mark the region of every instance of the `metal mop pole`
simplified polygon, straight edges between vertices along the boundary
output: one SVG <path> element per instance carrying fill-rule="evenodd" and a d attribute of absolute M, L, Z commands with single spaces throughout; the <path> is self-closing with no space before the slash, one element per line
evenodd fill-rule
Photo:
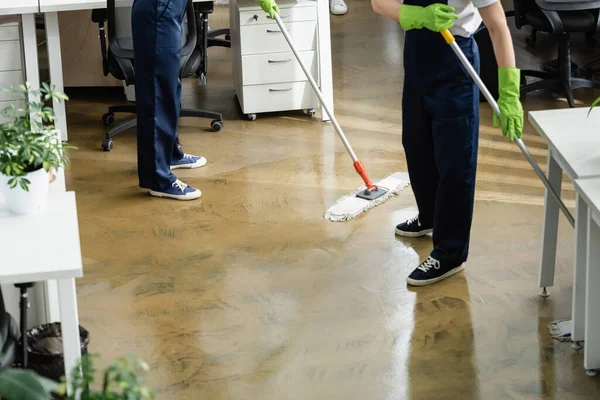
<path fill-rule="evenodd" d="M 364 182 L 368 191 L 373 191 L 377 189 L 368 176 L 365 168 L 361 161 L 357 157 L 333 114 L 329 108 L 321 93 L 317 84 L 302 60 L 291 38 L 278 13 L 274 13 L 274 18 L 297 60 L 322 105 L 330 119 L 334 127 L 336 132 L 344 145 L 353 162 L 356 172 L 360 175 Z"/>
<path fill-rule="evenodd" d="M 477 85 L 496 114 L 500 117 L 500 111 L 499 106 L 482 81 L 477 73 L 456 42 L 453 36 L 449 30 L 441 31 L 442 36 L 451 47 L 461 62 Z M 571 225 L 574 226 L 575 222 L 574 218 L 564 203 L 551 185 L 547 178 L 530 153 L 522 140 L 518 137 L 515 141 L 523 154 L 530 164 L 553 198 L 557 203 Z"/>

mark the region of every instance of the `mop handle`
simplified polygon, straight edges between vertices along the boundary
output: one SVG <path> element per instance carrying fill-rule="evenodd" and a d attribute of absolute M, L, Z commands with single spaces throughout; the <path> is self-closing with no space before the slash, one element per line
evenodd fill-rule
<path fill-rule="evenodd" d="M 497 103 L 477 73 L 456 42 L 454 37 L 449 30 L 445 30 L 440 33 L 450 46 L 479 88 L 495 113 L 500 117 L 500 110 Z M 553 198 L 557 203 L 567 219 L 573 227 L 575 223 L 574 218 L 549 181 L 530 153 L 522 140 L 517 137 L 516 142 L 521 151 L 530 164 Z"/>
<path fill-rule="evenodd" d="M 305 65 L 294 44 L 278 13 L 274 13 L 274 18 L 297 60 L 318 98 L 322 106 L 325 110 L 331 121 L 338 135 L 342 141 L 353 162 L 359 162 L 359 161 L 350 144 L 346 138 L 341 128 L 333 114 L 329 108 L 321 93 L 317 84 L 309 71 Z"/>

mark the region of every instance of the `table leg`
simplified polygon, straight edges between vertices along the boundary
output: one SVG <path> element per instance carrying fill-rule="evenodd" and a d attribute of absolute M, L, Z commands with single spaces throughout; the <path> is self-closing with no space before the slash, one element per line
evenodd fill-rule
<path fill-rule="evenodd" d="M 600 229 L 597 218 L 593 217 L 589 211 L 588 220 L 587 271 L 586 278 L 585 331 L 584 366 L 588 375 L 596 375 L 598 369 L 600 369 L 600 284 L 600 244 Z"/>
<path fill-rule="evenodd" d="M 556 256 L 559 214 L 559 206 L 546 188 L 545 199 L 545 205 L 541 262 L 539 276 L 539 284 L 543 289 L 540 296 L 547 297 L 548 295 L 546 288 L 553 285 L 554 279 Z M 548 156 L 548 180 L 556 192 L 561 194 L 562 170 L 554 158 L 552 153 L 549 149 Z"/>
<path fill-rule="evenodd" d="M 38 61 L 37 40 L 36 31 L 35 14 L 22 14 L 23 49 L 23 53 L 25 64 L 26 76 L 26 80 L 30 85 L 32 89 L 39 89 L 40 85 L 39 66 Z M 28 99 L 31 101 L 39 101 L 39 99 Z"/>
<path fill-rule="evenodd" d="M 57 91 L 64 92 L 62 62 L 58 16 L 56 12 L 47 12 L 45 16 L 47 43 L 50 75 L 50 81 Z M 60 130 L 62 140 L 66 141 L 68 137 L 67 130 L 66 111 L 64 101 L 60 102 L 53 100 L 53 107 L 56 119 L 55 123 L 56 129 Z"/>
<path fill-rule="evenodd" d="M 582 348 L 579 342 L 584 340 L 585 328 L 585 291 L 587 257 L 587 247 L 588 243 L 587 239 L 588 227 L 588 207 L 584 200 L 577 193 L 575 223 L 575 263 L 573 285 L 572 316 L 572 332 L 573 348 L 578 350 Z"/>
<path fill-rule="evenodd" d="M 59 301 L 60 307 L 61 324 L 63 340 L 63 346 L 65 366 L 65 373 L 67 378 L 68 390 L 72 394 L 71 381 L 71 375 L 81 357 L 78 311 L 77 305 L 75 280 L 71 278 L 58 280 Z"/>
<path fill-rule="evenodd" d="M 325 0 L 317 0 L 317 18 L 318 24 L 317 28 L 318 46 L 319 77 L 320 89 L 330 111 L 335 114 L 333 105 L 334 101 L 333 92 L 332 67 L 331 44 L 330 17 L 329 1 Z M 320 113 L 322 121 L 331 121 L 323 107 L 321 107 Z"/>

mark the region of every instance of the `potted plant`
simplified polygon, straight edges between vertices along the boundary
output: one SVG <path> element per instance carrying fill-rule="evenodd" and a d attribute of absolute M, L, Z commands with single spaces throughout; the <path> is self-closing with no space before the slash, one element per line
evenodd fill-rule
<path fill-rule="evenodd" d="M 79 365 L 72 374 L 72 381 L 73 393 L 77 393 L 80 397 L 66 395 L 66 384 L 63 377 L 63 383 L 57 386 L 54 382 L 43 378 L 31 371 L 10 369 L 0 372 L 0 399 L 9 400 L 52 400 L 52 393 L 62 396 L 67 400 L 153 400 L 153 393 L 144 384 L 144 380 L 141 376 L 149 370 L 149 365 L 133 357 L 125 358 L 120 358 L 104 371 L 101 386 L 96 390 L 90 388 L 95 382 L 96 371 L 93 361 L 96 356 L 83 355 Z"/>
<path fill-rule="evenodd" d="M 69 161 L 65 149 L 74 147 L 61 143 L 60 134 L 54 127 L 54 111 L 45 104 L 52 100 L 60 101 L 68 100 L 67 96 L 54 90 L 54 88 L 44 83 L 40 89 L 34 89 L 28 84 L 10 88 L 0 89 L 14 93 L 18 99 L 23 101 L 24 107 L 17 107 L 13 104 L 0 111 L 0 192 L 4 195 L 9 209 L 13 212 L 19 214 L 29 214 L 41 211 L 45 205 L 49 189 L 49 185 L 58 169 L 68 164 Z"/>

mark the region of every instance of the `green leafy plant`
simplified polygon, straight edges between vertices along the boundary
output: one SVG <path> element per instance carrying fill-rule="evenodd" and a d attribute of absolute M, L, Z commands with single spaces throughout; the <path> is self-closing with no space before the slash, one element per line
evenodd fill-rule
<path fill-rule="evenodd" d="M 62 382 L 59 386 L 55 382 L 39 376 L 35 372 L 27 370 L 11 369 L 0 371 L 0 399 L 7 400 L 52 400 L 52 392 L 62 396 L 69 400 L 152 400 L 154 396 L 150 389 L 145 386 L 144 376 L 149 370 L 149 366 L 144 362 L 134 357 L 123 357 L 118 359 L 104 371 L 100 389 L 96 390 L 92 389 L 97 372 L 94 363 L 95 355 L 84 355 L 72 375 L 72 382 L 73 394 L 67 396 L 67 387 L 64 377 Z"/>
<path fill-rule="evenodd" d="M 0 371 L 0 398 L 8 400 L 47 400 L 51 399 L 51 393 L 57 388 L 57 384 L 53 381 L 39 376 L 34 372 L 29 370 L 11 368 Z"/>
<path fill-rule="evenodd" d="M 588 118 L 594 107 L 596 107 L 600 102 L 600 97 L 598 97 L 591 105 L 588 111 L 587 117 L 588 115 Z"/>
<path fill-rule="evenodd" d="M 17 99 L 23 101 L 24 107 L 16 107 L 14 103 L 0 111 L 0 173 L 10 178 L 8 182 L 9 186 L 14 189 L 18 186 L 28 192 L 30 182 L 26 177 L 27 173 L 33 172 L 42 168 L 46 171 L 55 170 L 68 164 L 69 158 L 64 150 L 75 148 L 61 142 L 59 135 L 54 126 L 55 115 L 52 109 L 45 104 L 52 100 L 58 101 L 69 100 L 65 94 L 55 91 L 53 87 L 44 83 L 40 89 L 32 89 L 30 85 L 28 83 L 16 87 L 0 88 L 0 90 L 13 93 Z"/>
<path fill-rule="evenodd" d="M 123 357 L 118 359 L 104 371 L 101 389 L 96 391 L 90 389 L 95 382 L 96 370 L 94 366 L 94 360 L 98 357 L 85 355 L 82 358 L 78 368 L 72 373 L 72 381 L 73 393 L 81 393 L 80 400 L 150 400 L 154 397 L 152 392 L 144 385 L 145 381 L 143 377 L 149 370 L 148 364 L 134 357 Z M 56 393 L 66 396 L 66 383 L 63 381 Z M 69 400 L 76 400 L 75 394 L 66 398 Z M 76 371 L 81 370 L 81 375 Z"/>

